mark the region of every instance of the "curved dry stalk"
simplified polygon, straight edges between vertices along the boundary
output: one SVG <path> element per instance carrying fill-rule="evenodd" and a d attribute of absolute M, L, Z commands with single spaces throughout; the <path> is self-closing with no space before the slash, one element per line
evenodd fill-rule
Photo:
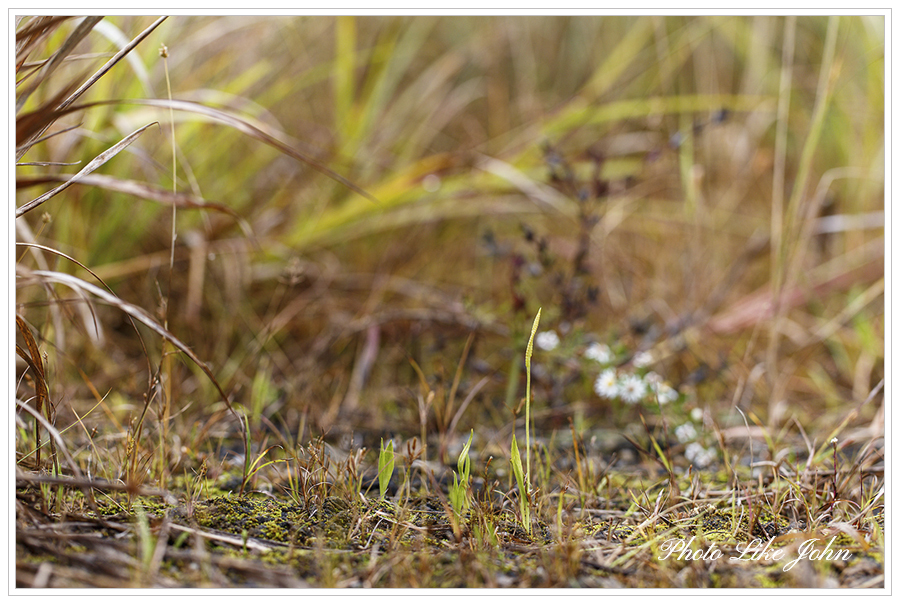
<path fill-rule="evenodd" d="M 98 275 L 92 270 L 82 263 L 68 255 L 60 251 L 40 244 L 27 242 L 16 242 L 16 246 L 26 247 L 40 250 L 57 255 L 72 262 L 89 273 L 103 285 L 108 290 L 112 293 L 112 288 Z M 135 323 L 133 318 L 129 317 L 129 321 L 132 325 L 137 336 L 144 354 L 148 361 L 148 371 L 150 371 L 149 362 L 150 364 L 149 355 L 145 343 Z M 95 332 L 100 332 L 96 324 L 96 318 L 91 308 L 91 314 L 95 324 Z"/>
<path fill-rule="evenodd" d="M 34 209 L 61 192 L 84 177 L 97 169 L 128 146 L 149 127 L 158 124 L 154 122 L 141 127 L 96 157 L 81 170 L 61 185 L 31 201 L 24 204 L 20 207 L 16 209 L 16 218 L 17 218 Z"/>
<path fill-rule="evenodd" d="M 150 201 L 183 209 L 202 209 L 220 212 L 228 215 L 234 219 L 247 237 L 253 238 L 252 229 L 248 222 L 233 209 L 225 204 L 206 200 L 200 196 L 189 194 L 173 192 L 151 184 L 133 180 L 122 179 L 102 174 L 92 174 L 79 178 L 76 184 L 95 187 L 129 195 Z M 67 175 L 49 174 L 42 174 L 31 177 L 16 179 L 16 189 L 22 189 L 50 182 L 67 182 Z"/>
<path fill-rule="evenodd" d="M 50 247 L 35 243 L 27 242 L 16 242 L 14 245 L 23 247 L 39 249 L 59 256 L 72 262 L 88 272 L 109 290 L 112 291 L 110 287 L 93 271 L 82 263 L 68 255 L 60 251 Z"/>

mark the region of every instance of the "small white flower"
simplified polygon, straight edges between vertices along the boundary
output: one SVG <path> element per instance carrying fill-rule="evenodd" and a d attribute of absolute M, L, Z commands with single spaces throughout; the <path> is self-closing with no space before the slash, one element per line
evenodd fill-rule
<path fill-rule="evenodd" d="M 640 377 L 636 375 L 631 374 L 622 378 L 620 385 L 620 393 L 623 401 L 630 404 L 634 404 L 641 400 L 646 395 L 646 385 Z"/>
<path fill-rule="evenodd" d="M 643 368 L 649 366 L 653 361 L 652 354 L 646 351 L 642 351 L 633 356 L 632 362 L 635 367 L 639 368 Z"/>
<path fill-rule="evenodd" d="M 685 457 L 695 465 L 698 467 L 703 467 L 707 466 L 715 460 L 716 456 L 716 451 L 712 448 L 707 449 L 698 443 L 694 442 L 687 445 L 685 452 Z"/>
<path fill-rule="evenodd" d="M 601 364 L 609 364 L 612 360 L 612 354 L 608 345 L 599 343 L 592 343 L 587 349 L 583 355 L 587 358 L 593 360 Z"/>
<path fill-rule="evenodd" d="M 535 338 L 535 344 L 544 351 L 551 351 L 558 347 L 560 341 L 559 337 L 555 331 L 549 330 L 537 334 Z"/>
<path fill-rule="evenodd" d="M 653 371 L 649 371 L 644 377 L 645 382 L 653 386 L 660 384 L 663 380 L 662 376 L 657 373 Z"/>
<path fill-rule="evenodd" d="M 699 423 L 702 420 L 703 416 L 703 411 L 699 408 L 694 408 L 691 412 L 691 416 L 692 420 Z"/>
<path fill-rule="evenodd" d="M 694 440 L 697 436 L 697 432 L 693 424 L 689 423 L 686 423 L 679 426 L 675 429 L 675 435 L 679 442 L 685 443 Z"/>
<path fill-rule="evenodd" d="M 667 384 L 665 383 L 658 383 L 651 388 L 656 393 L 656 399 L 660 405 L 669 403 L 677 399 L 678 395 L 677 391 Z"/>
<path fill-rule="evenodd" d="M 597 394 L 603 398 L 614 399 L 619 395 L 619 387 L 615 369 L 610 368 L 601 373 L 594 383 L 594 389 Z"/>

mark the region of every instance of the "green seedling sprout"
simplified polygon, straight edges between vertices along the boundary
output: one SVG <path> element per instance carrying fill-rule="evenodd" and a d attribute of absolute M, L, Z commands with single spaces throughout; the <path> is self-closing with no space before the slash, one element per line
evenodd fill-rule
<path fill-rule="evenodd" d="M 529 340 L 526 349 L 525 355 L 526 377 L 526 396 L 525 403 L 526 407 L 525 416 L 526 457 L 526 471 L 525 475 L 526 483 L 530 491 L 531 472 L 530 469 L 530 403 L 531 399 L 530 392 L 531 370 L 531 359 L 533 352 L 533 343 L 539 324 L 542 308 L 539 309 L 534 320 Z"/>
<path fill-rule="evenodd" d="M 378 464 L 378 476 L 380 495 L 380 499 L 384 500 L 389 481 L 392 475 L 394 467 L 394 456 L 393 441 L 390 439 L 386 448 L 382 438 Z"/>
<path fill-rule="evenodd" d="M 250 479 L 251 461 L 251 440 L 249 426 L 249 421 L 246 416 L 246 414 L 241 414 L 239 417 L 243 432 L 245 452 L 244 455 L 244 465 L 242 473 L 242 479 L 239 496 L 243 495 L 245 487 L 248 483 Z"/>
<path fill-rule="evenodd" d="M 469 437 L 460 454 L 458 460 L 459 477 L 454 471 L 454 483 L 449 492 L 449 499 L 452 507 L 457 516 L 461 516 L 469 508 L 468 491 L 470 467 L 470 459 L 468 455 L 474 434 L 474 430 L 472 430 Z"/>

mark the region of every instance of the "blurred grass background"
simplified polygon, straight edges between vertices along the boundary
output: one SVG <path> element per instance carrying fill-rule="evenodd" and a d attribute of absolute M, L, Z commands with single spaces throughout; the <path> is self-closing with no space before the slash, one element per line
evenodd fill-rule
<path fill-rule="evenodd" d="M 884 20 L 879 17 L 209 17 L 171 17 L 87 93 L 82 102 L 120 100 L 64 116 L 56 126 L 76 129 L 36 145 L 22 161 L 85 162 L 148 121 L 160 123 L 97 173 L 172 189 L 169 110 L 128 101 L 166 97 L 166 67 L 158 48 L 165 43 L 173 98 L 220 109 L 306 155 L 366 191 L 375 201 L 253 136 L 194 111 L 175 111 L 178 191 L 227 206 L 251 228 L 224 212 L 178 209 L 174 275 L 168 276 L 172 208 L 104 187 L 76 185 L 17 221 L 17 238 L 59 249 L 92 269 L 123 299 L 156 314 L 165 300 L 169 328 L 207 362 L 236 403 L 297 430 L 419 433 L 422 391 L 435 391 L 428 428 L 445 430 L 453 408 L 487 376 L 455 428 L 460 434 L 500 428 L 511 421 L 510 396 L 531 318 L 543 306 L 542 329 L 556 329 L 571 352 L 591 339 L 652 352 L 655 369 L 700 405 L 725 414 L 737 406 L 773 428 L 795 419 L 808 429 L 831 431 L 884 379 Z M 16 307 L 41 336 L 60 426 L 82 417 L 87 428 L 132 422 L 149 396 L 163 344 L 143 333 L 150 360 L 119 309 L 93 305 L 93 316 L 72 292 L 21 278 Z M 590 390 L 594 376 L 573 371 L 560 353 L 535 377 L 535 404 L 600 426 L 637 419 L 633 409 L 622 415 Z M 211 424 L 228 421 L 212 386 L 195 366 L 184 362 L 169 375 L 174 433 L 192 446 Z M 37 88 L 22 111 L 46 101 L 70 79 L 93 71 L 154 19 L 110 16 L 87 37 L 47 86 Z M 17 179 L 76 172 L 80 167 L 18 166 Z M 93 279 L 69 261 L 49 256 L 49 267 Z M 852 424 L 878 422 L 876 405 L 861 406 Z M 35 253 L 17 250 L 17 268 L 40 266 Z M 19 186 L 17 206 L 41 194 L 38 187 Z M 53 49 L 75 26 L 70 20 L 46 42 Z"/>

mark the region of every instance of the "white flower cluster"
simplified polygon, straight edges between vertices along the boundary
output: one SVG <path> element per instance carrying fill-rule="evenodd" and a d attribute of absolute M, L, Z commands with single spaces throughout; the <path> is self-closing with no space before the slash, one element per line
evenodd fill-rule
<path fill-rule="evenodd" d="M 584 354 L 585 357 L 601 364 L 606 365 L 613 361 L 613 355 L 611 349 L 606 344 L 596 343 L 592 343 L 587 349 Z"/>
<path fill-rule="evenodd" d="M 716 450 L 713 448 L 705 448 L 697 442 L 692 442 L 685 448 L 685 457 L 693 464 L 698 467 L 706 467 L 716 460 Z"/>
<path fill-rule="evenodd" d="M 675 428 L 674 432 L 678 441 L 682 443 L 687 443 L 685 450 L 685 457 L 695 466 L 702 468 L 708 466 L 716 460 L 717 454 L 715 448 L 706 448 L 697 441 L 698 433 L 697 429 L 692 421 L 688 421 Z M 702 419 L 702 411 L 695 409 L 691 413 L 692 419 L 695 421 Z"/>
<path fill-rule="evenodd" d="M 537 333 L 534 342 L 540 349 L 547 351 L 551 351 L 557 348 L 560 343 L 560 339 L 557 333 L 552 330 Z"/>
<path fill-rule="evenodd" d="M 614 368 L 608 368 L 601 373 L 594 383 L 594 391 L 603 398 L 612 399 L 620 398 L 628 404 L 635 404 L 644 399 L 649 394 L 653 400 L 657 400 L 661 405 L 677 400 L 678 392 L 662 380 L 660 376 L 652 371 L 643 377 L 636 374 L 629 373 L 619 376 Z"/>

